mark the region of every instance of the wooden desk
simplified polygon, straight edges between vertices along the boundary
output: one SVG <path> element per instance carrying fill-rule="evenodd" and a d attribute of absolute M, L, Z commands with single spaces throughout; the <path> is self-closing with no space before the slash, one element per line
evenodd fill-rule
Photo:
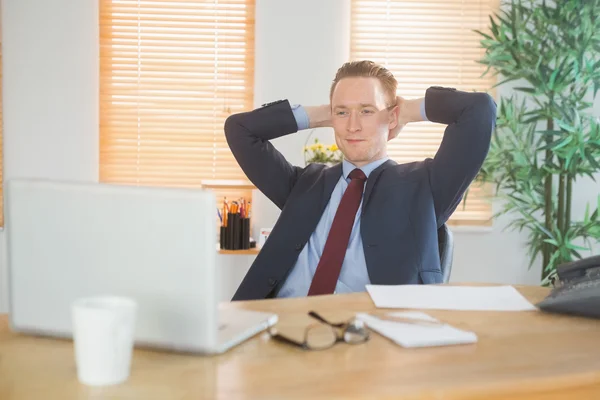
<path fill-rule="evenodd" d="M 195 399 L 204 398 L 233 399 L 397 398 L 408 399 L 577 399 L 600 398 L 600 321 L 534 312 L 470 312 L 428 311 L 431 315 L 460 327 L 475 331 L 480 336 L 477 344 L 435 348 L 404 349 L 375 334 L 368 343 L 354 346 L 339 344 L 329 350 L 318 352 L 305 351 L 271 341 L 266 334 L 262 334 L 221 356 L 203 357 L 137 349 L 134 354 L 131 377 L 125 384 L 103 388 L 86 387 L 77 381 L 71 341 L 28 337 L 8 332 L 5 315 L 0 319 L 0 399 Z M 281 332 L 299 333 L 310 320 L 305 313 L 313 309 L 332 319 L 345 319 L 360 311 L 374 311 L 369 295 L 363 293 L 315 298 L 245 302 L 230 304 L 226 307 L 279 312 Z M 547 289 L 536 287 L 518 287 L 534 303 L 548 294 Z"/>

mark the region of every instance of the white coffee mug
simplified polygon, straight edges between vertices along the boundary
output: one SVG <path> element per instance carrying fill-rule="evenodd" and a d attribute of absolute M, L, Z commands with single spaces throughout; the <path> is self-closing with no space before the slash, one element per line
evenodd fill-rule
<path fill-rule="evenodd" d="M 128 379 L 130 372 L 137 305 L 135 301 L 128 298 L 112 296 L 83 298 L 76 301 L 72 304 L 73 336 L 78 378 L 81 383 L 94 386 L 111 385 L 121 383 Z"/>

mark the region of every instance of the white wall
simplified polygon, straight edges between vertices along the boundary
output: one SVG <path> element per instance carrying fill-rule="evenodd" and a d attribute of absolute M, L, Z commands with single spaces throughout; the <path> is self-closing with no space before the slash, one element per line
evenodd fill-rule
<path fill-rule="evenodd" d="M 289 99 L 292 104 L 316 105 L 328 103 L 330 84 L 339 66 L 349 58 L 349 33 L 350 0 L 329 1 L 313 0 L 294 1 L 286 0 L 257 0 L 256 17 L 255 106 L 279 99 Z M 276 148 L 283 153 L 290 162 L 296 165 L 304 165 L 302 149 L 311 131 L 303 131 L 273 141 Z M 253 229 L 257 238 L 259 228 L 273 226 L 279 214 L 279 210 L 259 192 L 255 191 L 253 198 L 254 214 Z M 322 129 L 314 134 L 320 137 L 330 136 L 333 141 L 333 132 L 328 129 Z"/>
<path fill-rule="evenodd" d="M 98 174 L 98 0 L 3 0 L 2 24 L 4 73 L 3 80 L 5 160 L 5 177 L 40 177 L 60 179 L 96 181 Z M 324 1 L 320 0 L 257 0 L 256 15 L 256 54 L 255 105 L 283 98 L 302 104 L 322 104 L 328 102 L 328 89 L 336 70 L 348 57 L 349 31 L 349 0 Z M 456 231 L 456 246 L 452 280 L 535 284 L 539 282 L 539 265 L 528 272 L 524 245 L 525 235 L 501 232 L 507 219 L 500 219 L 488 233 L 480 230 Z M 229 298 L 253 261 L 251 256 L 220 256 L 219 265 L 223 280 L 222 291 L 223 300 Z M 295 164 L 303 164 L 302 149 L 308 133 L 302 132 L 275 141 L 276 147 Z M 272 226 L 278 216 L 278 210 L 261 195 L 256 194 L 254 228 Z M 583 213 L 584 199 L 594 199 L 599 189 L 590 180 L 577 183 L 574 203 L 577 208 L 575 215 Z M 0 233 L 0 312 L 6 310 L 7 299 L 4 233 Z M 330 131 L 317 132 L 320 137 L 332 136 Z"/>
<path fill-rule="evenodd" d="M 89 181 L 98 179 L 98 9 L 96 1 L 61 0 L 45 1 L 41 0 L 2 0 L 2 8 L 4 155 L 5 179 L 17 177 L 34 177 Z M 0 266 L 0 310 L 6 310 L 7 293 L 4 236 L 2 231 L 2 254 Z"/>

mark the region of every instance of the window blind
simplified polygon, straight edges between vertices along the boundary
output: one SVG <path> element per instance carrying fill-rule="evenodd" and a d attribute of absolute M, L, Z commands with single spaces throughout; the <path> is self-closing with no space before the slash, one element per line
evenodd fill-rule
<path fill-rule="evenodd" d="M 480 37 L 473 30 L 486 31 L 490 15 L 498 9 L 500 0 L 351 0 L 351 60 L 368 59 L 383 65 L 393 73 L 398 82 L 398 94 L 406 98 L 422 97 L 429 86 L 445 86 L 467 91 L 484 91 L 493 94 L 490 89 L 495 83 L 495 78 L 481 76 L 486 67 L 476 62 L 483 57 L 485 50 L 480 47 Z M 408 125 L 394 141 L 389 142 L 388 151 L 390 157 L 398 162 L 411 162 L 433 156 L 438 148 L 443 134 L 444 126 L 427 122 Z M 492 208 L 488 197 L 490 187 L 473 184 L 469 190 L 465 205 L 461 204 L 448 222 L 452 225 L 491 225 Z"/>
<path fill-rule="evenodd" d="M 203 180 L 247 180 L 228 148 L 223 131 L 224 121 L 230 114 L 252 109 L 253 102 L 254 48 L 254 0 L 172 1 L 138 0 L 100 0 L 100 181 L 108 183 L 184 187 L 200 187 Z M 231 188 L 217 190 L 218 202 L 223 195 L 232 200 L 250 195 L 250 190 Z"/>

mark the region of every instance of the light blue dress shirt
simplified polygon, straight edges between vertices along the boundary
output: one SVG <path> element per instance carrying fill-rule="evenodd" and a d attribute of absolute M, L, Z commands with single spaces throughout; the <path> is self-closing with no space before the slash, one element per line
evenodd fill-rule
<path fill-rule="evenodd" d="M 335 214 L 350 180 L 348 176 L 357 167 L 343 159 L 342 166 L 342 174 L 332 193 L 329 201 L 315 230 L 300 254 L 295 265 L 287 278 L 277 296 L 281 298 L 288 297 L 302 297 L 307 295 L 326 242 Z M 364 255 L 363 246 L 360 230 L 360 220 L 362 208 L 362 198 L 352 228 L 347 250 L 336 286 L 335 293 L 348 293 L 366 291 L 365 285 L 370 283 Z M 308 115 L 302 106 L 296 105 L 292 108 L 299 130 L 307 129 L 309 125 Z M 386 157 L 366 165 L 360 168 L 368 178 L 371 172 L 388 160 Z M 421 114 L 426 120 L 424 102 L 421 103 Z"/>
<path fill-rule="evenodd" d="M 315 230 L 300 254 L 293 269 L 279 292 L 277 297 L 301 297 L 307 295 L 314 275 L 325 245 L 335 214 L 350 180 L 348 176 L 356 167 L 344 159 L 342 167 L 342 174 L 332 193 L 329 201 Z M 357 212 L 350 237 L 348 246 L 336 287 L 335 293 L 345 293 L 365 291 L 365 285 L 370 283 L 366 266 L 360 229 L 360 220 L 362 204 L 362 200 Z M 368 178 L 371 172 L 389 159 L 383 158 L 360 168 Z"/>

